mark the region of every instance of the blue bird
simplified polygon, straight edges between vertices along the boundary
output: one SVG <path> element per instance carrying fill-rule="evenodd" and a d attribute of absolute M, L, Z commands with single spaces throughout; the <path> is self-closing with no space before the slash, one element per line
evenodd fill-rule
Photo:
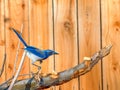
<path fill-rule="evenodd" d="M 41 67 L 33 63 L 37 62 L 35 61 L 40 61 L 41 64 L 42 62 L 42 61 L 46 59 L 50 56 L 55 54 L 59 54 L 53 50 L 48 50 L 50 49 L 46 50 L 41 50 L 35 47 L 27 45 L 23 38 L 22 38 L 21 34 L 20 34 L 13 28 L 11 28 L 18 37 L 23 44 L 25 48 L 23 49 L 27 51 L 27 56 L 32 60 L 32 64 L 36 66 L 41 68 Z"/>

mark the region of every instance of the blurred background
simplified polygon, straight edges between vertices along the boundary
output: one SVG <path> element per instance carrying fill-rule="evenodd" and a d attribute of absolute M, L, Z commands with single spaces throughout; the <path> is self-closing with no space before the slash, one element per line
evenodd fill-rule
<path fill-rule="evenodd" d="M 77 65 L 83 61 L 83 56 L 91 56 L 103 47 L 109 44 L 113 44 L 113 47 L 110 55 L 106 57 L 101 61 L 88 73 L 73 80 L 69 81 L 69 82 L 59 86 L 52 87 L 45 90 L 120 90 L 120 54 L 119 56 L 120 47 L 119 43 L 120 39 L 120 0 L 0 0 L 0 60 L 1 58 L 0 65 L 1 69 L 3 62 L 5 54 L 6 56 L 6 60 L 3 74 L 0 78 L 0 84 L 12 77 L 12 76 L 16 71 L 15 66 L 17 70 L 23 51 L 23 46 L 20 42 L 20 48 L 19 45 L 19 38 L 8 28 L 12 27 L 16 29 L 21 33 L 21 28 L 23 24 L 22 36 L 29 45 L 32 45 L 43 50 L 44 49 L 53 49 L 60 53 L 56 56 L 52 56 L 42 63 L 42 73 L 49 73 L 53 71 L 59 72 L 68 69 Z M 33 67 L 30 60 L 26 57 L 23 67 L 20 74 L 26 74 L 37 71 L 37 68 Z M 22 76 L 18 78 L 21 79 L 28 78 L 31 76 Z"/>

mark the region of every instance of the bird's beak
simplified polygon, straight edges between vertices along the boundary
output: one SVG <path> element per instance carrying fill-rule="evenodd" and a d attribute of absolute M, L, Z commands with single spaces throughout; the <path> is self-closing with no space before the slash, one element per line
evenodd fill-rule
<path fill-rule="evenodd" d="M 54 52 L 54 54 L 58 55 L 60 53 Z"/>

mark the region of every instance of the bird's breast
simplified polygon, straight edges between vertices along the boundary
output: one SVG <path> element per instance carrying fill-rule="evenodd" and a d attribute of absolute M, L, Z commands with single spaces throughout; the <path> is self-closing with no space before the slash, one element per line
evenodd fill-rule
<path fill-rule="evenodd" d="M 29 52 L 27 52 L 27 56 L 32 60 L 32 63 L 36 62 L 37 60 L 41 60 L 43 59 Z"/>

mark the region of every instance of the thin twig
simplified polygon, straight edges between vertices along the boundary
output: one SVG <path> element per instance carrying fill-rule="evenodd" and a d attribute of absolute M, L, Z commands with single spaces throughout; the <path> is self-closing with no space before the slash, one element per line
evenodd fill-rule
<path fill-rule="evenodd" d="M 19 40 L 17 49 L 15 61 L 13 73 L 13 77 L 16 71 L 16 65 L 18 60 L 18 56 L 20 47 L 20 40 Z M 22 35 L 24 24 L 21 25 L 21 30 L 20 32 Z"/>
<path fill-rule="evenodd" d="M 13 87 L 16 80 L 21 70 L 24 60 L 26 55 L 26 51 L 24 51 L 22 58 L 17 71 L 15 76 L 12 81 L 12 83 L 11 83 L 9 88 L 8 89 L 8 90 L 12 90 L 12 86 Z"/>
<path fill-rule="evenodd" d="M 0 78 L 2 74 L 3 73 L 6 60 L 6 54 L 5 52 L 3 60 L 2 67 L 0 71 Z"/>

